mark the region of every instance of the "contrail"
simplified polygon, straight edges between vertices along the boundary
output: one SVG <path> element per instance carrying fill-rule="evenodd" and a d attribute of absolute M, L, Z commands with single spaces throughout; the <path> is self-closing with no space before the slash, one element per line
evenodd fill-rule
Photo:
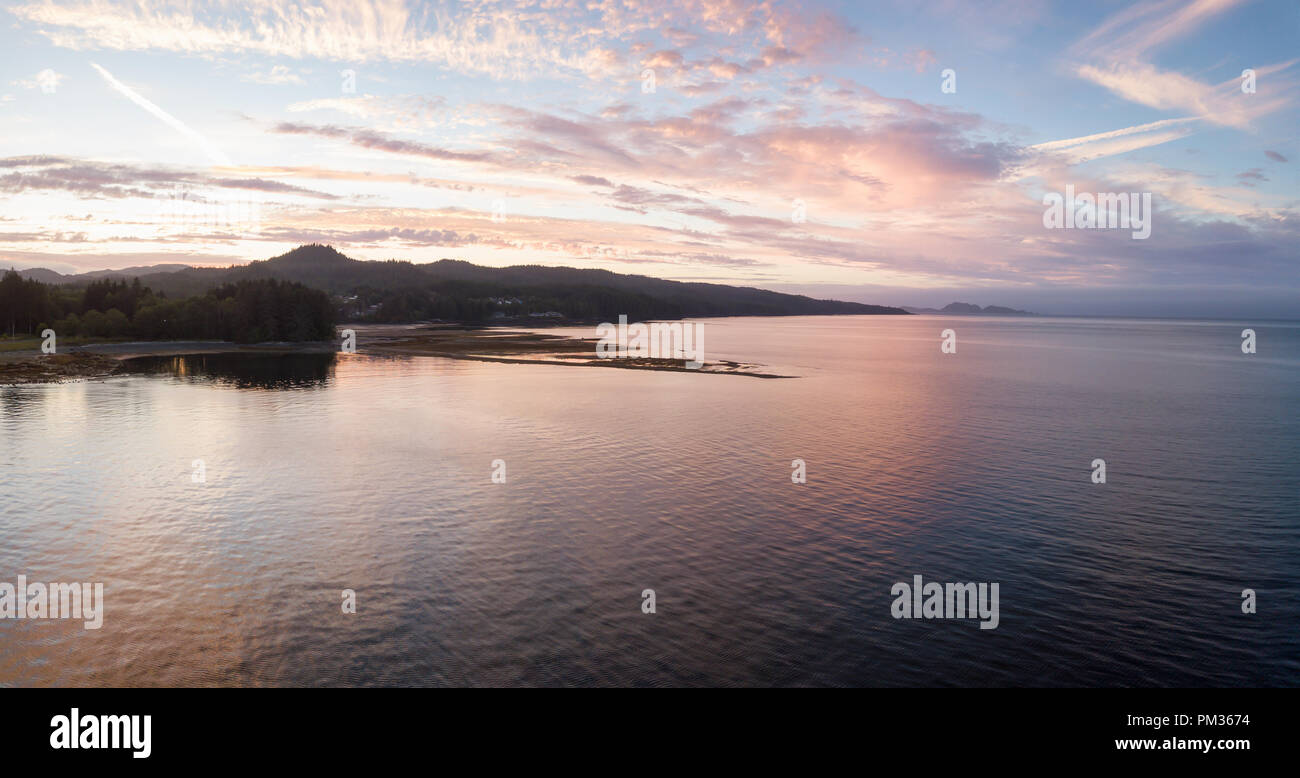
<path fill-rule="evenodd" d="M 1181 118 L 1166 119 L 1140 125 L 1090 135 L 1035 144 L 1029 148 L 1047 151 L 1135 134 L 1149 132 L 1168 126 L 1199 120 L 1202 117 L 1185 117 Z"/>
<path fill-rule="evenodd" d="M 200 134 L 116 79 L 112 74 L 97 64 L 92 62 L 91 64 L 107 82 L 113 88 L 157 118 L 187 137 L 199 146 L 215 165 L 231 167 L 231 160 Z"/>

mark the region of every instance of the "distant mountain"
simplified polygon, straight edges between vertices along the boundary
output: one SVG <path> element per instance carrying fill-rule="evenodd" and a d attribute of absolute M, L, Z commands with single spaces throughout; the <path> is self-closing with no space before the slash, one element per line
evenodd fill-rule
<path fill-rule="evenodd" d="M 980 315 L 1038 315 L 1027 311 L 992 305 L 984 307 L 974 304 L 958 302 L 954 302 L 940 309 L 903 306 L 904 310 L 916 314 Z"/>
<path fill-rule="evenodd" d="M 16 271 L 23 277 L 51 284 L 82 284 L 106 278 L 131 278 L 161 273 L 172 273 L 192 268 L 184 264 L 159 264 L 150 266 L 136 266 L 115 270 L 105 270 L 93 271 L 77 274 L 62 274 L 46 268 L 33 268 Z"/>
<path fill-rule="evenodd" d="M 97 280 L 110 277 L 119 278 L 128 278 L 158 273 L 171 273 L 189 269 L 192 267 L 184 264 L 158 264 L 150 266 L 135 266 L 117 270 L 107 270 L 93 271 L 76 275 L 71 277 L 78 280 Z"/>
<path fill-rule="evenodd" d="M 43 268 L 34 268 L 17 271 L 21 277 L 47 284 L 53 284 L 64 283 L 67 277 L 55 271 Z"/>
<path fill-rule="evenodd" d="M 172 298 L 199 295 L 224 284 L 245 280 L 269 278 L 292 281 L 325 291 L 341 299 L 344 317 L 351 320 L 410 321 L 432 318 L 474 320 L 558 313 L 568 319 L 613 321 L 622 313 L 634 320 L 699 316 L 758 315 L 905 314 L 904 309 L 830 300 L 720 284 L 678 282 L 602 270 L 526 265 L 498 268 L 485 267 L 458 260 L 442 260 L 428 264 L 414 264 L 408 261 L 356 261 L 328 246 L 307 244 L 275 258 L 224 268 L 202 268 L 168 265 L 139 268 L 141 283 Z M 66 275 L 61 283 L 77 283 L 95 279 Z"/>
<path fill-rule="evenodd" d="M 981 313 L 985 314 L 1000 315 L 1039 315 L 1035 313 L 1028 311 L 999 306 L 985 306 Z"/>

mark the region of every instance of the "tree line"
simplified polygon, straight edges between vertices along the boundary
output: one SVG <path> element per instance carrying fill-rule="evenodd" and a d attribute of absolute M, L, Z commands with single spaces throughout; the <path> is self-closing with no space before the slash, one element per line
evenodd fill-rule
<path fill-rule="evenodd" d="M 653 318 L 677 318 L 683 315 L 679 306 L 640 293 L 588 285 L 576 285 L 570 288 L 541 288 L 485 282 L 455 281 L 431 281 L 419 287 L 391 290 L 364 287 L 353 290 L 361 310 L 348 313 L 349 320 L 396 323 L 435 319 L 464 322 L 477 322 L 490 319 L 498 312 L 508 316 L 517 316 L 554 311 L 571 320 L 609 321 L 626 314 L 633 320 Z"/>
<path fill-rule="evenodd" d="M 130 337 L 148 340 L 200 339 L 244 342 L 329 340 L 334 337 L 335 309 L 327 293 L 297 283 L 272 279 L 245 280 L 221 285 L 202 295 L 174 300 L 141 284 L 140 280 L 105 279 L 91 282 L 83 288 L 45 284 L 10 270 L 0 277 L 0 324 L 8 335 L 37 335 L 49 327 L 61 336 Z"/>

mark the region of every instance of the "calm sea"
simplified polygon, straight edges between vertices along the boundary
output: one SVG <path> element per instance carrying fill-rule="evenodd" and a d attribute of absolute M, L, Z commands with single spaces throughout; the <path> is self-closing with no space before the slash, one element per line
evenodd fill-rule
<path fill-rule="evenodd" d="M 0 685 L 1300 685 L 1300 325 L 1291 323 L 914 317 L 707 319 L 706 357 L 760 362 L 791 380 L 353 355 L 155 359 L 137 363 L 139 373 L 95 382 L 0 388 L 0 580 L 103 581 L 107 606 L 101 630 L 66 621 L 0 620 Z M 999 627 L 982 631 L 975 620 L 893 619 L 891 587 L 919 575 L 933 582 L 998 582 Z M 1241 353 L 1242 328 L 1257 331 L 1258 354 Z M 956 330 L 957 354 L 940 353 L 940 331 Z M 791 483 L 792 459 L 806 462 L 807 484 Z M 356 591 L 356 614 L 341 612 L 342 589 Z M 1106 484 L 1092 483 L 1092 461 L 1106 460 Z M 1242 590 L 1255 590 L 1257 613 L 1242 613 Z M 642 613 L 642 590 L 655 590 L 656 613 Z"/>

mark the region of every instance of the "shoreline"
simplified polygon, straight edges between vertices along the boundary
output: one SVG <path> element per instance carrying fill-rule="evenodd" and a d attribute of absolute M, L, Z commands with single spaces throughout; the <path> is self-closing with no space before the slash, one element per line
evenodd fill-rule
<path fill-rule="evenodd" d="M 358 355 L 428 356 L 482 362 L 580 367 L 596 367 L 721 375 L 735 375 L 769 379 L 798 377 L 759 372 L 760 365 L 723 360 L 705 363 L 700 369 L 687 368 L 683 359 L 629 358 L 596 358 L 595 340 L 506 328 L 427 323 L 394 325 L 356 324 L 338 328 L 356 331 Z M 42 354 L 38 348 L 0 352 L 0 386 L 61 383 L 104 378 L 117 374 L 128 360 L 144 357 L 186 356 L 208 354 L 312 354 L 339 353 L 338 341 L 244 344 L 221 341 L 136 341 L 80 344 L 51 355 Z"/>

